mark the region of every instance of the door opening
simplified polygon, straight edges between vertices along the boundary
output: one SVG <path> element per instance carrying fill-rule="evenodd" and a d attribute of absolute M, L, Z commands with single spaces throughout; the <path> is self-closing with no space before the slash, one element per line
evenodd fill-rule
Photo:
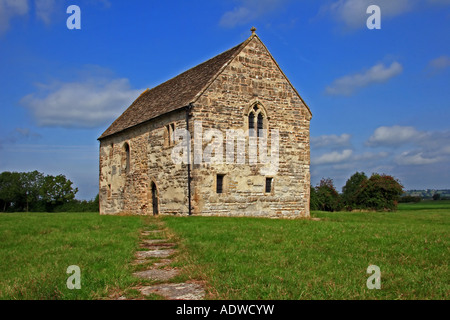
<path fill-rule="evenodd" d="M 151 183 L 152 201 L 153 215 L 158 215 L 158 192 L 156 186 L 154 182 Z"/>

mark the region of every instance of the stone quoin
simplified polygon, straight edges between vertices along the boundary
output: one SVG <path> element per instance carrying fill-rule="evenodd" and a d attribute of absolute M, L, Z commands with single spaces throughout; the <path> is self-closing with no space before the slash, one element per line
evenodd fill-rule
<path fill-rule="evenodd" d="M 144 91 L 109 127 L 100 137 L 99 188 L 100 214 L 155 214 L 219 216 L 255 216 L 288 218 L 309 217 L 310 177 L 310 147 L 309 134 L 311 111 L 282 71 L 252 27 L 252 34 L 247 40 L 231 49 L 151 89 Z M 261 170 L 267 163 L 251 161 L 250 141 L 260 141 L 267 137 L 267 153 L 277 149 L 277 164 L 275 172 Z M 227 129 L 245 133 L 243 148 L 237 142 L 232 156 L 243 161 L 225 161 L 227 143 L 219 141 L 217 134 L 212 136 L 209 132 L 222 132 L 225 140 Z M 216 156 L 223 147 L 223 161 L 195 162 L 194 158 L 208 151 Z M 173 160 L 173 154 L 181 142 L 185 144 L 189 160 L 180 163 Z M 184 130 L 189 133 L 189 139 L 183 139 L 175 134 Z M 254 156 L 262 159 L 264 151 L 257 148 Z M 279 140 L 270 139 L 276 130 Z"/>

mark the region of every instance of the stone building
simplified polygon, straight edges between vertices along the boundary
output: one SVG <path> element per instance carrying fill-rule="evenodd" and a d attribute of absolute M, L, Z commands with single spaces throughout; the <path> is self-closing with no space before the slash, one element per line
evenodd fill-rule
<path fill-rule="evenodd" d="M 309 217 L 310 159 L 309 126 L 312 115 L 308 107 L 252 28 L 252 34 L 247 40 L 231 49 L 149 90 L 144 91 L 111 125 L 100 137 L 100 169 L 99 182 L 100 214 L 154 214 L 295 217 Z"/>

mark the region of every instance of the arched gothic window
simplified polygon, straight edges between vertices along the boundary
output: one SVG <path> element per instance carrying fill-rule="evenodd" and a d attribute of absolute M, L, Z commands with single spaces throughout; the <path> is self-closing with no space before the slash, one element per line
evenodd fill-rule
<path fill-rule="evenodd" d="M 265 123 L 267 119 L 264 112 L 263 111 L 256 103 L 250 110 L 248 116 L 248 123 L 249 135 L 253 135 L 256 128 L 256 134 L 259 138 L 262 133 L 263 132 L 259 130 L 267 129 L 267 124 Z"/>
<path fill-rule="evenodd" d="M 128 143 L 126 143 L 124 144 L 125 160 L 125 172 L 128 173 L 129 173 L 130 167 L 130 148 Z"/>

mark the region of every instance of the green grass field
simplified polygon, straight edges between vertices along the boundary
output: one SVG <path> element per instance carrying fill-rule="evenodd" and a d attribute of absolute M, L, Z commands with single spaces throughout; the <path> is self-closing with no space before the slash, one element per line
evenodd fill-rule
<path fill-rule="evenodd" d="M 136 217 L 102 216 L 92 213 L 14 213 L 12 214 L 0 214 L 0 299 L 99 299 L 120 288 L 125 288 L 136 282 L 136 278 L 132 277 L 129 264 L 137 247 L 139 230 L 143 225 L 143 219 Z M 70 265 L 78 265 L 81 270 L 81 290 L 69 290 L 66 285 L 67 280 L 70 275 L 65 272 Z"/>
<path fill-rule="evenodd" d="M 207 281 L 211 299 L 450 299 L 449 248 L 450 201 L 401 204 L 397 213 L 335 213 L 313 212 L 312 216 L 321 220 L 287 220 L 248 218 L 194 217 L 166 217 L 162 219 L 179 241 L 181 254 L 177 257 L 175 265 L 186 268 L 192 278 Z M 152 218 L 113 216 L 102 216 L 92 213 L 14 213 L 0 215 L 0 299 L 101 299 L 116 291 L 122 291 L 137 283 L 130 265 L 138 245 L 139 230 L 146 225 L 152 227 Z M 68 265 L 77 265 L 81 268 L 82 290 L 69 290 L 66 286 Z M 378 265 L 381 270 L 381 290 L 369 290 L 365 285 L 369 276 L 366 272 L 368 265 Z"/>
<path fill-rule="evenodd" d="M 336 213 L 314 212 L 313 216 L 321 219 L 320 221 L 306 220 L 279 220 L 248 218 L 227 218 L 207 217 L 181 218 L 165 217 L 166 224 L 178 234 L 190 255 L 185 255 L 186 264 L 197 266 L 192 270 L 208 281 L 214 291 L 214 298 L 221 299 L 448 299 L 450 295 L 449 255 L 449 244 L 450 202 L 402 204 L 398 211 L 393 213 Z M 369 290 L 366 285 L 369 276 L 366 272 L 369 265 L 377 265 L 381 271 L 381 289 Z"/>

